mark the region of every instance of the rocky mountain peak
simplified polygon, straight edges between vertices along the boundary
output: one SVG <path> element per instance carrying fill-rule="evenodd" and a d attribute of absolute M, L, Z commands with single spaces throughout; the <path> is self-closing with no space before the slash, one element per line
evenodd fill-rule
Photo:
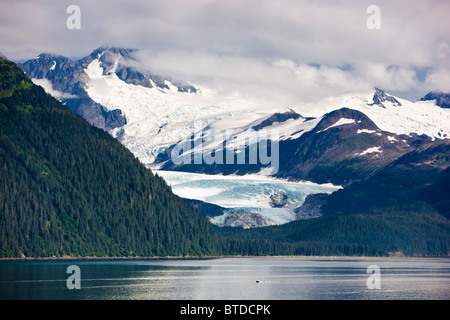
<path fill-rule="evenodd" d="M 443 108 L 450 108 L 450 93 L 447 93 L 434 91 L 428 93 L 418 101 L 426 101 L 435 100 L 437 105 Z"/>
<path fill-rule="evenodd" d="M 374 130 L 379 129 L 372 120 L 363 113 L 359 111 L 353 109 L 347 108 L 341 108 L 333 111 L 324 115 L 323 119 L 319 122 L 315 129 L 320 132 L 328 129 L 337 127 L 344 128 L 349 125 L 360 127 L 361 129 Z"/>
<path fill-rule="evenodd" d="M 260 130 L 271 125 L 276 122 L 281 123 L 286 121 L 290 119 L 295 119 L 303 118 L 302 116 L 293 110 L 289 108 L 283 108 L 282 112 L 278 112 L 273 114 L 269 117 L 258 124 L 253 126 L 252 129 L 256 131 Z"/>
<path fill-rule="evenodd" d="M 395 106 L 401 106 L 401 103 L 396 99 L 394 97 L 387 94 L 386 93 L 386 92 L 378 88 L 375 88 L 375 92 L 373 96 L 373 103 L 369 103 L 369 105 L 377 105 L 381 107 L 385 108 L 385 104 L 384 106 L 383 102 L 389 102 L 393 104 Z"/>

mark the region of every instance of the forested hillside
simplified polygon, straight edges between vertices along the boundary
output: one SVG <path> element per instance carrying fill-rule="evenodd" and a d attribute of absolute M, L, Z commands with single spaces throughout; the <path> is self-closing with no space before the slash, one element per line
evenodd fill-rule
<path fill-rule="evenodd" d="M 410 202 L 408 203 L 363 211 L 359 213 L 332 215 L 312 219 L 295 221 L 283 225 L 237 231 L 233 229 L 223 230 L 224 234 L 237 240 L 253 242 L 253 246 L 248 245 L 247 249 L 251 252 L 291 255 L 352 255 L 375 256 L 401 255 L 410 256 L 448 256 L 450 249 L 450 220 L 439 214 L 430 206 L 421 202 Z"/>
<path fill-rule="evenodd" d="M 192 255 L 215 254 L 218 243 L 217 237 L 211 225 L 199 213 L 173 194 L 164 181 L 147 169 L 123 146 L 104 131 L 94 127 L 50 96 L 40 87 L 34 85 L 16 65 L 6 59 L 0 59 L 0 257 L 81 256 L 117 256 Z"/>

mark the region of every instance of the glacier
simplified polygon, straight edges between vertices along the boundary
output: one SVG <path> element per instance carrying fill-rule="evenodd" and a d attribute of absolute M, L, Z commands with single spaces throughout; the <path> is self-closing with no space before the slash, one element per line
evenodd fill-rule
<path fill-rule="evenodd" d="M 276 224 L 283 224 L 292 221 L 296 219 L 296 215 L 293 210 L 302 205 L 307 195 L 318 193 L 332 193 L 342 187 L 329 184 L 317 184 L 310 182 L 291 182 L 261 175 L 253 174 L 243 176 L 231 175 L 212 175 L 191 173 L 174 171 L 154 170 L 155 174 L 163 178 L 172 189 L 175 194 L 183 198 L 194 199 L 218 205 L 227 209 L 224 216 L 214 217 L 213 223 L 220 225 L 227 216 L 232 213 L 257 213 L 267 218 Z M 282 194 L 287 196 L 287 200 L 284 206 L 280 208 L 275 208 L 270 205 L 270 195 Z"/>

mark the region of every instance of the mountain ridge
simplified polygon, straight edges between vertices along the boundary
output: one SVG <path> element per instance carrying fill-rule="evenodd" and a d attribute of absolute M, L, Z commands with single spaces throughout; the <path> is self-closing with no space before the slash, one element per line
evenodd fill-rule
<path fill-rule="evenodd" d="M 450 93 L 446 93 L 437 91 L 432 91 L 428 93 L 423 97 L 418 100 L 422 101 L 426 101 L 435 100 L 437 105 L 443 108 L 450 108 Z"/>
<path fill-rule="evenodd" d="M 364 178 L 408 152 L 414 149 L 413 145 L 424 143 L 429 139 L 418 137 L 410 137 L 382 131 L 362 112 L 347 108 L 343 108 L 331 112 L 318 119 L 303 119 L 305 124 L 309 121 L 316 125 L 311 127 L 298 137 L 278 140 L 280 165 L 275 177 L 291 180 L 306 180 L 318 183 L 332 183 L 336 185 L 346 185 Z M 241 175 L 259 172 L 264 164 L 252 164 L 248 161 L 244 164 L 227 164 L 224 158 L 221 165 L 216 163 L 207 165 L 199 164 L 174 164 L 169 155 L 161 158 L 161 170 L 173 170 L 212 174 L 236 174 Z M 226 140 L 215 149 L 226 148 L 227 142 Z M 243 152 L 248 156 L 250 146 L 246 146 Z M 191 158 L 195 157 L 195 149 L 191 149 Z M 284 121 L 288 121 L 292 117 L 288 116 Z M 168 148 L 168 155 L 173 149 Z M 235 155 L 242 149 L 237 149 Z M 344 120 L 343 124 L 338 122 Z M 254 126 L 247 130 L 252 130 Z M 192 139 L 191 144 L 195 144 Z"/>
<path fill-rule="evenodd" d="M 137 57 L 138 49 L 132 49 L 102 46 L 85 57 L 75 61 L 66 61 L 67 70 L 57 76 L 51 74 L 59 71 L 59 63 L 52 69 L 54 62 L 49 58 L 45 61 L 37 59 L 26 61 L 21 66 L 28 76 L 38 82 L 46 78 L 56 90 L 69 97 L 61 100 L 74 111 L 96 126 L 104 129 L 118 139 L 148 166 L 153 166 L 156 158 L 180 140 L 185 139 L 200 129 L 215 128 L 221 123 L 219 130 L 227 128 L 234 128 L 246 121 L 247 125 L 259 119 L 275 122 L 277 112 L 273 105 L 264 105 L 260 102 L 228 96 L 218 96 L 212 91 L 196 85 L 183 85 L 175 81 L 149 73 Z M 410 102 L 391 95 L 379 88 L 375 88 L 371 92 L 350 94 L 323 100 L 317 103 L 294 106 L 288 106 L 294 113 L 299 114 L 307 119 L 318 118 L 334 110 L 342 108 L 354 109 L 364 113 L 383 131 L 394 133 L 420 136 L 425 134 L 432 139 L 450 138 L 450 112 L 429 99 L 421 99 L 417 102 Z M 284 136 L 298 136 L 301 132 L 292 130 Z M 91 64 L 92 70 L 88 70 Z"/>

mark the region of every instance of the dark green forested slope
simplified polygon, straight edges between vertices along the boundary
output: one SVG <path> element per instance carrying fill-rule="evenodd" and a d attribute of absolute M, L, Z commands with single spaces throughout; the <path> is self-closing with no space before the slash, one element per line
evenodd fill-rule
<path fill-rule="evenodd" d="M 248 250 L 264 255 L 266 251 L 271 254 L 314 255 L 351 255 L 382 256 L 394 254 L 401 254 L 409 256 L 448 256 L 450 249 L 450 221 L 425 203 L 412 201 L 398 205 L 368 210 L 358 213 L 334 215 L 306 220 L 300 220 L 277 226 L 236 231 L 229 229 L 223 232 L 230 237 L 242 240 L 253 241 L 253 246 L 248 242 Z M 264 241 L 265 246 L 261 247 Z"/>
<path fill-rule="evenodd" d="M 92 126 L 31 82 L 15 64 L 5 59 L 0 59 L 0 257 L 29 257 L 79 255 L 117 256 L 192 255 L 215 254 L 218 247 L 218 238 L 211 225 L 200 214 L 174 195 L 164 181 L 147 169 L 125 148 L 107 133 Z"/>
<path fill-rule="evenodd" d="M 384 207 L 406 203 L 412 200 L 426 202 L 443 215 L 449 218 L 447 205 L 450 199 L 449 171 L 450 167 L 450 140 L 444 140 L 430 141 L 415 150 L 404 155 L 379 171 L 374 175 L 363 181 L 355 183 L 332 194 L 322 208 L 322 214 L 327 215 L 346 213 L 355 213 L 371 209 Z"/>

